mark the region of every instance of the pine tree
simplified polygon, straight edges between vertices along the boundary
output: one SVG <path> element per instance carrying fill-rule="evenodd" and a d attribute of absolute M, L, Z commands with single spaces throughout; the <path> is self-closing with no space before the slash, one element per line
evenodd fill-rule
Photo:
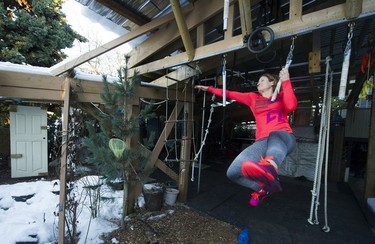
<path fill-rule="evenodd" d="M 0 61 L 7 61 L 19 64 L 26 64 L 44 67 L 49 67 L 63 60 L 67 56 L 60 50 L 72 47 L 75 39 L 81 42 L 86 42 L 87 39 L 75 32 L 66 22 L 64 13 L 61 11 L 63 0 L 40 0 L 36 1 L 26 0 L 6 0 L 0 2 Z"/>
<path fill-rule="evenodd" d="M 88 158 L 88 162 L 94 164 L 100 173 L 109 180 L 122 179 L 124 183 L 123 215 L 122 221 L 131 210 L 132 203 L 127 201 L 129 183 L 135 179 L 142 182 L 152 173 L 152 169 L 146 172 L 144 168 L 148 158 L 146 150 L 142 150 L 142 145 L 138 148 L 132 148 L 127 145 L 130 138 L 138 134 L 140 121 L 148 118 L 152 116 L 150 112 L 153 107 L 149 106 L 141 111 L 138 116 L 133 116 L 130 112 L 131 105 L 128 103 L 131 99 L 136 97 L 136 88 L 139 84 L 139 77 L 136 72 L 130 79 L 128 76 L 128 70 L 127 66 L 129 57 L 125 56 L 126 66 L 122 67 L 118 70 L 118 79 L 112 83 L 109 82 L 106 76 L 103 76 L 103 82 L 104 86 L 102 94 L 102 99 L 105 105 L 105 111 L 100 114 L 100 120 L 96 123 L 88 122 L 87 125 L 89 136 L 83 139 L 83 143 L 90 151 L 92 155 Z M 154 140 L 150 137 L 148 141 Z"/>

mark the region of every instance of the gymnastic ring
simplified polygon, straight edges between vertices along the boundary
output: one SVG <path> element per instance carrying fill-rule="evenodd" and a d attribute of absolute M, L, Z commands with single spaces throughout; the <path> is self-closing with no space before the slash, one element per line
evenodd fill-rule
<path fill-rule="evenodd" d="M 269 49 L 274 39 L 274 33 L 272 29 L 268 27 L 264 26 L 265 27 L 260 27 L 251 33 L 249 37 L 247 42 L 249 51 L 255 54 L 261 53 Z"/>

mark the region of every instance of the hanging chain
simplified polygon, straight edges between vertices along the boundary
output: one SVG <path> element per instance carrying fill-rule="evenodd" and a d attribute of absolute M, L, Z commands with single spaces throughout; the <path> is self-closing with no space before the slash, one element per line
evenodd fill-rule
<path fill-rule="evenodd" d="M 344 53 L 344 59 L 343 61 L 341 74 L 340 81 L 339 91 L 338 96 L 339 100 L 343 100 L 345 99 L 346 89 L 348 78 L 348 73 L 350 64 L 351 48 L 351 40 L 353 36 L 354 23 L 352 22 L 347 25 L 351 28 L 350 29 L 348 33 L 348 39 L 346 47 Z"/>
<path fill-rule="evenodd" d="M 226 54 L 223 55 L 222 72 L 222 81 L 223 97 L 222 95 L 223 105 L 221 106 L 225 107 L 226 105 L 226 94 L 227 86 L 226 77 L 227 79 L 226 70 Z"/>
<path fill-rule="evenodd" d="M 292 44 L 291 44 L 289 52 L 287 56 L 286 63 L 284 68 L 287 69 L 289 69 L 290 64 L 291 65 L 293 57 L 294 45 L 294 40 L 298 37 L 294 36 L 290 39 L 292 39 Z M 278 93 L 279 93 L 281 86 L 281 82 L 283 82 L 279 79 L 276 86 L 272 96 L 271 100 L 273 103 L 276 99 Z"/>
<path fill-rule="evenodd" d="M 343 53 L 347 54 L 351 48 L 351 40 L 353 36 L 354 24 L 355 26 L 354 22 L 349 23 L 348 25 L 350 28 L 348 35 L 348 39 L 347 44 L 345 50 L 345 52 Z"/>
<path fill-rule="evenodd" d="M 326 70 L 324 87 L 323 100 L 321 111 L 321 118 L 319 132 L 318 144 L 316 162 L 313 185 L 313 189 L 311 190 L 312 196 L 311 201 L 310 214 L 308 220 L 309 224 L 319 224 L 318 216 L 319 198 L 321 182 L 323 159 L 324 155 L 325 145 L 327 138 L 327 126 L 329 126 L 329 119 L 330 115 L 327 112 L 327 105 L 331 103 L 331 101 L 327 101 L 327 98 L 331 99 L 328 93 L 328 87 L 329 75 L 331 58 L 329 55 L 326 59 Z M 329 151 L 327 149 L 326 153 Z M 315 217 L 313 216 L 315 212 Z"/>
<path fill-rule="evenodd" d="M 285 68 L 288 69 L 292 61 L 293 57 L 293 53 L 295 45 L 294 46 L 294 41 L 297 37 L 298 36 L 294 36 L 290 39 L 292 39 L 292 43 L 291 43 L 289 52 L 287 56 Z"/>

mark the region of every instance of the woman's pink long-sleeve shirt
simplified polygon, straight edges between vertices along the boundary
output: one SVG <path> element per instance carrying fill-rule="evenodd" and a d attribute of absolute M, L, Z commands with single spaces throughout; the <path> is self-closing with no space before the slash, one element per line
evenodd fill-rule
<path fill-rule="evenodd" d="M 287 114 L 295 110 L 297 106 L 297 100 L 292 87 L 290 79 L 282 82 L 282 90 L 278 94 L 276 100 L 272 103 L 271 98 L 266 98 L 259 94 L 254 92 L 245 92 L 247 93 L 231 91 L 226 90 L 226 97 L 237 101 L 246 105 L 251 109 L 256 121 L 256 132 L 255 139 L 258 140 L 269 136 L 272 131 L 283 130 L 293 134 L 293 132 L 287 118 Z M 222 96 L 223 90 L 217 88 L 209 87 L 208 91 L 218 96 Z"/>

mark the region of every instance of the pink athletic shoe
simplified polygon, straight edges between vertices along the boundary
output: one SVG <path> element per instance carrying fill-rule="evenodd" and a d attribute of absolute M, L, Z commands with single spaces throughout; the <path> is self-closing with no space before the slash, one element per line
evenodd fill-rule
<path fill-rule="evenodd" d="M 268 192 L 273 192 L 271 193 L 282 191 L 282 188 L 279 181 L 278 174 L 276 170 L 273 165 L 271 165 L 267 160 L 272 159 L 271 155 L 270 157 L 262 158 L 259 163 L 257 163 L 250 161 L 245 161 L 241 167 L 242 173 L 245 176 L 256 182 L 263 188 Z"/>
<path fill-rule="evenodd" d="M 262 201 L 270 195 L 270 193 L 262 189 L 258 192 L 253 192 L 251 195 L 250 201 L 249 204 L 254 207 L 259 205 Z"/>

